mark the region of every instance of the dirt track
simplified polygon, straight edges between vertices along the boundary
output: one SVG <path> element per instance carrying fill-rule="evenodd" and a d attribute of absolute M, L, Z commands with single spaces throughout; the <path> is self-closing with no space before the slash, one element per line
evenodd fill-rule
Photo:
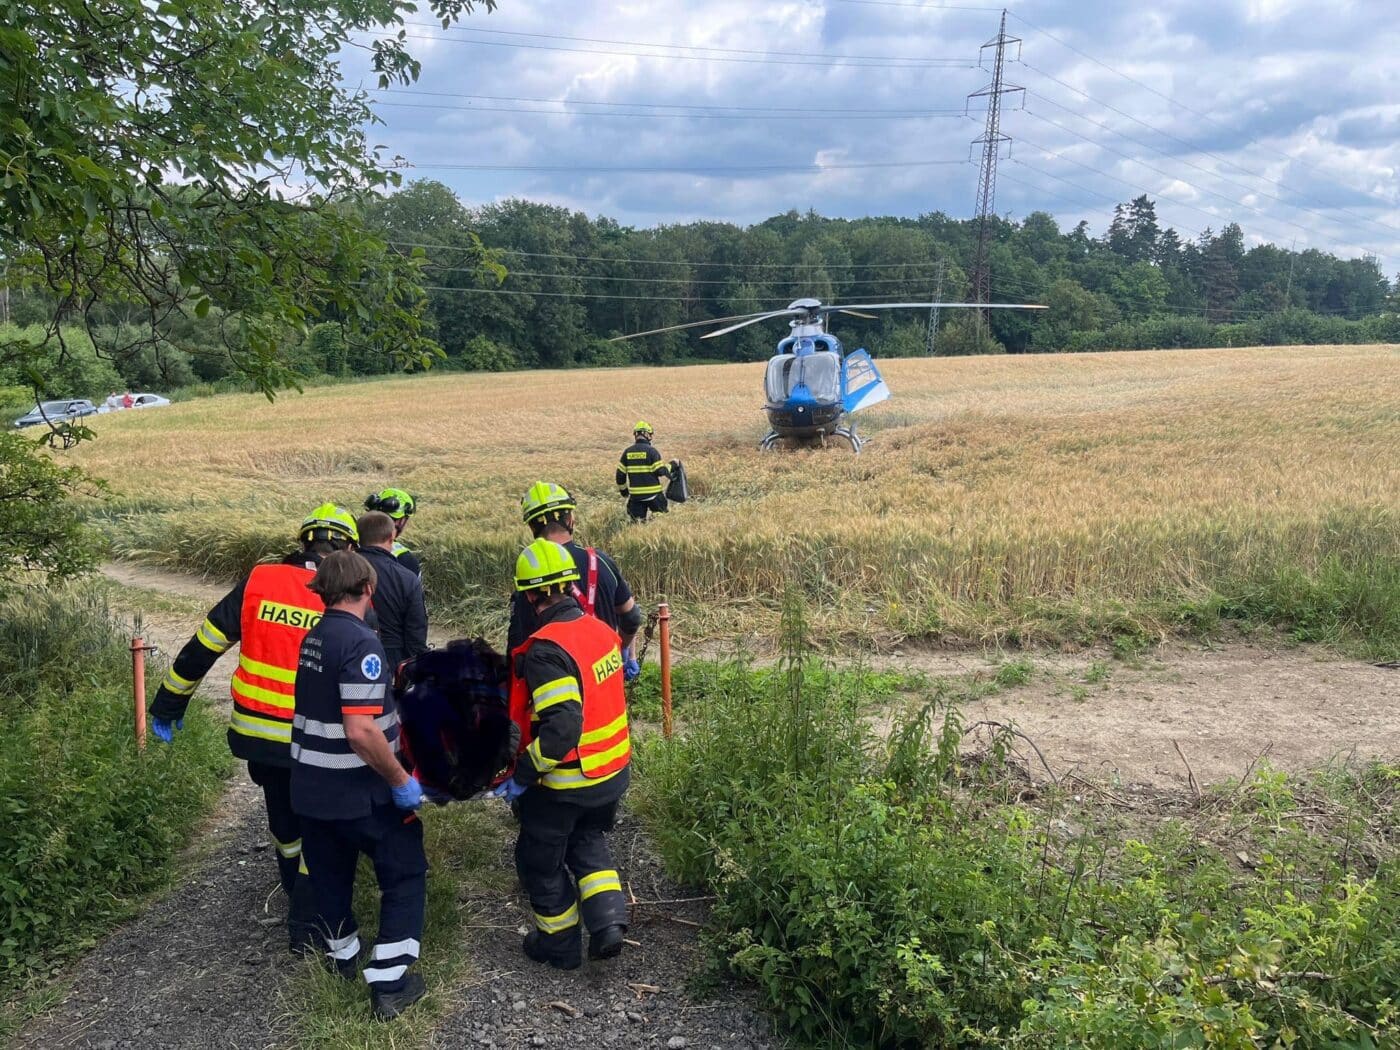
<path fill-rule="evenodd" d="M 1030 682 L 969 705 L 967 718 L 1013 722 L 1036 742 L 1057 773 L 1070 769 L 1123 781 L 1165 787 L 1186 786 L 1187 770 L 1172 741 L 1178 743 L 1202 784 L 1239 776 L 1262 753 L 1277 767 L 1293 771 L 1314 768 L 1349 754 L 1361 758 L 1400 756 L 1400 671 L 1342 658 L 1316 647 L 1292 647 L 1235 640 L 1213 645 L 1168 644 L 1136 660 L 1118 661 L 1105 652 L 1004 654 L 1000 657 L 973 651 L 912 649 L 897 657 L 871 657 L 873 666 L 921 672 L 935 678 L 993 674 L 998 659 L 1028 659 L 1034 668 Z M 123 563 L 104 566 L 104 574 L 126 586 L 182 595 L 212 606 L 225 588 L 193 577 Z M 156 629 L 193 631 L 194 623 L 178 627 L 159 617 L 147 617 Z M 440 645 L 451 633 L 434 631 L 431 640 Z"/>
<path fill-rule="evenodd" d="M 55 1008 L 27 1025 L 13 1045 L 27 1050 L 72 1047 L 118 1050 L 216 1047 L 245 1050 L 293 1046 L 279 995 L 298 965 L 285 947 L 285 903 L 277 883 L 258 790 L 239 769 L 210 823 L 186 857 L 176 887 L 90 952 L 75 968 L 69 993 Z M 615 964 L 591 964 L 571 974 L 539 968 L 523 959 L 518 940 L 528 914 L 518 893 L 483 892 L 467 884 L 459 890 L 474 919 L 457 948 L 472 962 L 472 973 L 464 986 L 433 989 L 456 1004 L 432 1036 L 432 1046 L 447 1048 L 614 1047 L 623 1050 L 672 1046 L 709 1050 L 767 1050 L 767 1023 L 736 993 L 699 1001 L 689 987 L 703 956 L 697 938 L 704 905 L 693 902 L 638 907 L 629 936 L 636 942 Z M 635 820 L 625 815 L 614 838 L 619 867 L 640 901 L 668 901 L 687 896 L 668 883 Z M 129 565 L 108 565 L 103 573 L 129 590 L 119 603 L 125 608 L 141 608 L 140 588 L 190 598 L 196 606 L 209 607 L 225 593 L 224 585 Z M 178 651 L 198 622 L 167 611 L 144 614 L 143 631 L 168 655 Z M 233 660 L 226 656 L 205 681 L 200 695 L 225 698 Z M 510 871 L 509 833 L 498 866 Z"/>
<path fill-rule="evenodd" d="M 1346 757 L 1396 759 L 1400 754 L 1400 671 L 1340 658 L 1314 647 L 1286 648 L 1237 641 L 1214 647 L 1167 645 L 1138 661 L 1117 662 L 1104 655 L 1026 654 L 1034 668 L 1031 681 L 966 706 L 967 719 L 1012 722 L 1036 742 L 1057 774 L 1074 769 L 1081 775 L 1164 787 L 1187 786 L 1187 761 L 1201 785 L 1238 777 L 1261 755 L 1278 768 L 1300 772 Z M 986 659 L 934 654 L 910 654 L 907 658 L 880 662 L 941 675 L 991 672 Z"/>

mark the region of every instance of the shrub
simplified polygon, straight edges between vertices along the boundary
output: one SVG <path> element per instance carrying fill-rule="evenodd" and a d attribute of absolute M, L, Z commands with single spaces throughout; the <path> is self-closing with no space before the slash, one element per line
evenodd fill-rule
<path fill-rule="evenodd" d="M 717 894 L 710 939 L 725 965 L 754 982 L 763 1000 L 803 1045 L 885 1048 L 985 1046 L 1037 1047 L 1376 1047 L 1396 1044 L 1400 1014 L 1400 869 L 1395 848 L 1400 772 L 1382 767 L 1362 776 L 1337 773 L 1306 806 L 1294 797 L 1300 786 L 1271 771 L 1208 799 L 1190 816 L 1133 814 L 1134 824 L 1084 803 L 1064 820 L 1069 800 L 1053 790 L 1038 808 L 1017 803 L 1025 783 L 1008 764 L 1005 734 L 974 758 L 966 754 L 954 699 L 942 688 L 919 710 L 896 720 L 887 742 L 874 736 L 858 679 L 813 675 L 799 609 L 787 602 L 783 663 L 764 679 L 731 667 L 728 688 L 689 710 L 686 733 L 667 741 L 648 737 L 639 749 L 641 803 L 664 855 L 678 875 Z"/>
<path fill-rule="evenodd" d="M 520 367 L 520 363 L 514 351 L 509 347 L 494 341 L 483 335 L 476 335 L 465 345 L 461 357 L 461 366 L 469 370 L 496 372 L 509 371 Z"/>
<path fill-rule="evenodd" d="M 78 591 L 13 588 L 0 602 L 0 684 L 4 698 L 0 744 L 0 865 L 0 990 L 7 994 L 46 973 L 129 912 L 137 899 L 164 879 L 169 860 L 212 806 L 229 763 L 221 720 L 195 704 L 176 746 L 153 745 L 138 753 L 131 737 L 130 656 L 117 623 L 101 602 Z"/>

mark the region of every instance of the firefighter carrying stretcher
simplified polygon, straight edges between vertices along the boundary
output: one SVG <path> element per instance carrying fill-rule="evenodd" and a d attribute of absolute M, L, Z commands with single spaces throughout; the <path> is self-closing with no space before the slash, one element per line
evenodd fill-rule
<path fill-rule="evenodd" d="M 520 729 L 522 749 L 513 774 L 495 793 L 519 804 L 520 831 L 516 849 L 516 868 L 533 910 L 536 929 L 526 935 L 522 949 L 531 960 L 564 970 L 581 966 L 582 926 L 589 928 L 588 957 L 595 960 L 613 958 L 622 952 L 628 914 L 626 899 L 605 837 L 615 824 L 619 803 L 629 784 L 631 747 L 623 683 L 622 649 L 619 634 L 596 617 L 585 615 L 570 590 L 581 578 L 570 551 L 548 540 L 538 538 L 518 556 L 515 572 L 515 589 L 526 596 L 542 625 L 510 656 L 515 663 L 510 712 Z"/>
<path fill-rule="evenodd" d="M 240 643 L 239 661 L 231 679 L 232 711 L 227 741 L 234 756 L 246 762 L 249 778 L 263 790 L 269 829 L 276 847 L 281 884 L 289 899 L 288 931 L 293 951 L 317 944 L 316 914 L 302 856 L 301 822 L 291 807 L 290 780 L 294 685 L 301 642 L 323 616 L 323 602 L 307 588 L 324 556 L 349 548 L 359 539 L 354 518 L 345 509 L 326 502 L 311 512 L 299 527 L 301 549 L 276 564 L 258 565 L 212 609 L 199 629 L 180 651 L 151 704 L 152 732 L 159 739 L 170 744 L 182 724 L 191 697 L 223 652 Z"/>

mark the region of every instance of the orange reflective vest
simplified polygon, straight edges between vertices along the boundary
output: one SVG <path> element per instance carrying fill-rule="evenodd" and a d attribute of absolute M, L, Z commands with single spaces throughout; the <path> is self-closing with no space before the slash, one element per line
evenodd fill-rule
<path fill-rule="evenodd" d="M 240 657 L 230 685 L 233 704 L 228 741 L 234 754 L 242 759 L 283 765 L 288 764 L 294 711 L 294 683 L 302 641 L 324 612 L 323 601 L 306 587 L 315 575 L 314 570 L 292 565 L 257 565 L 246 582 L 241 615 Z"/>
<path fill-rule="evenodd" d="M 615 774 L 628 765 L 631 747 L 626 708 L 619 634 L 597 618 L 587 615 L 571 621 L 550 623 L 540 628 L 512 653 L 512 668 L 536 641 L 547 640 L 559 645 L 574 661 L 580 670 L 583 723 L 578 745 L 561 760 L 560 765 L 540 778 L 540 785 L 552 788 L 584 787 Z M 521 729 L 520 755 L 534 739 L 533 727 L 538 718 L 532 711 L 529 687 L 522 675 L 512 677 L 510 705 L 512 718 Z"/>

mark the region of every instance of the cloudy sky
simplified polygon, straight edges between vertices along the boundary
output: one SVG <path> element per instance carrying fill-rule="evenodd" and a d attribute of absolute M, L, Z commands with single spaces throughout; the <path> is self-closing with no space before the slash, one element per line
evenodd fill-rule
<path fill-rule="evenodd" d="M 439 178 L 471 205 L 517 196 L 554 202 L 638 226 L 708 218 L 749 223 L 795 207 L 835 215 L 973 213 L 977 179 L 971 143 L 981 132 L 985 107 L 966 98 L 991 79 L 978 65 L 979 47 L 996 36 L 1001 9 L 966 0 L 713 0 L 500 0 L 497 12 L 474 14 L 446 31 L 423 14 L 404 28 L 424 71 L 415 86 L 373 93 L 385 123 L 373 136 L 416 167 L 409 177 Z M 1400 23 L 1385 0 L 1025 0 L 1009 9 L 1008 34 L 1020 37 L 1006 80 L 1027 90 L 1007 98 L 997 212 L 1014 217 L 1048 209 L 1068 227 L 1083 218 L 1102 230 L 1115 203 L 1148 191 L 1158 202 L 1159 216 L 1188 236 L 1238 219 L 1251 240 L 1319 247 L 1346 255 L 1376 253 L 1389 271 L 1400 265 L 1400 46 Z M 353 55 L 346 62 L 347 79 L 358 84 L 364 69 Z"/>

